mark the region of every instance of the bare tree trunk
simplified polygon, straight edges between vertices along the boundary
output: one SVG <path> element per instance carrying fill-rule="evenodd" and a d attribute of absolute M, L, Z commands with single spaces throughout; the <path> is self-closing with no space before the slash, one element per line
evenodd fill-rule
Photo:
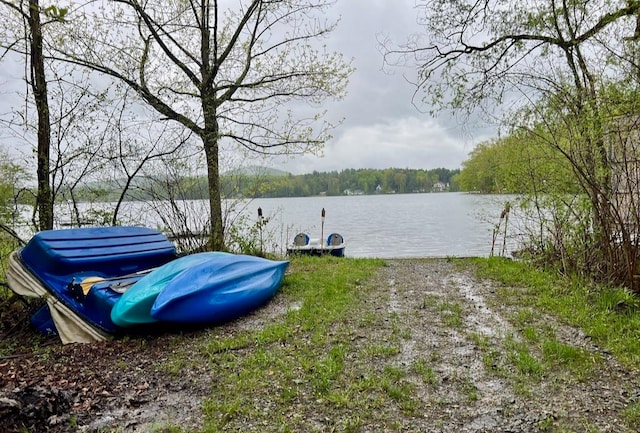
<path fill-rule="evenodd" d="M 219 166 L 219 143 L 218 124 L 213 110 L 205 108 L 205 130 L 202 136 L 203 144 L 206 158 L 207 168 L 208 187 L 210 210 L 210 219 L 211 225 L 210 229 L 208 250 L 219 251 L 225 250 L 224 239 L 224 235 L 221 200 Z M 208 99 L 203 98 L 204 102 Z"/>
<path fill-rule="evenodd" d="M 203 61 L 200 68 L 201 80 L 201 96 L 204 119 L 204 129 L 202 137 L 207 166 L 208 189 L 210 209 L 210 229 L 208 246 L 209 250 L 225 250 L 224 233 L 224 226 L 222 220 L 221 189 L 219 170 L 219 144 L 220 134 L 216 108 L 217 104 L 215 91 L 213 89 L 213 78 L 215 74 L 211 62 L 212 55 L 210 23 L 211 4 L 204 0 L 201 4 L 201 12 L 202 22 L 200 27 L 201 45 L 200 55 Z M 217 6 L 213 6 L 215 17 L 214 21 L 217 25 Z M 217 50 L 216 44 L 213 49 Z"/>
<path fill-rule="evenodd" d="M 37 171 L 37 204 L 39 215 L 38 225 L 40 230 L 53 229 L 53 199 L 49 176 L 50 168 L 50 116 L 47 95 L 47 87 L 44 63 L 43 46 L 43 38 L 40 17 L 40 9 L 38 0 L 29 0 L 29 23 L 31 30 L 31 45 L 30 49 L 31 67 L 31 84 L 34 95 L 38 118 Z"/>
<path fill-rule="evenodd" d="M 205 140 L 205 149 L 207 164 L 208 186 L 209 194 L 211 230 L 210 234 L 209 247 L 212 250 L 224 250 L 224 235 L 222 219 L 222 214 L 219 173 L 218 170 L 218 145 L 215 139 L 212 143 L 208 143 L 209 140 Z"/>

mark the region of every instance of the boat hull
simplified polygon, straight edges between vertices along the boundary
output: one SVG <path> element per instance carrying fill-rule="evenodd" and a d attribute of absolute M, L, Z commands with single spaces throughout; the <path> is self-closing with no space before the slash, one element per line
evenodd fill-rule
<path fill-rule="evenodd" d="M 123 327 L 133 327 L 160 322 L 167 322 L 189 324 L 205 324 L 225 322 L 249 313 L 265 303 L 274 295 L 281 285 L 288 262 L 284 261 L 272 261 L 258 257 L 220 253 L 200 253 L 178 259 L 156 270 L 142 278 L 127 291 L 113 308 L 111 317 L 114 322 Z"/>
<path fill-rule="evenodd" d="M 110 312 L 112 321 L 120 327 L 126 328 L 155 323 L 160 321 L 151 316 L 151 309 L 157 297 L 174 278 L 192 267 L 205 263 L 211 263 L 217 258 L 233 255 L 223 252 L 205 252 L 181 257 L 157 269 L 140 279 L 127 290 L 117 301 Z"/>
<path fill-rule="evenodd" d="M 250 313 L 270 300 L 275 294 L 282 284 L 289 261 L 274 261 L 252 256 L 219 257 L 210 263 L 205 263 L 192 267 L 171 281 L 157 297 L 151 310 L 151 314 L 156 320 L 184 323 L 220 323 L 230 321 Z"/>

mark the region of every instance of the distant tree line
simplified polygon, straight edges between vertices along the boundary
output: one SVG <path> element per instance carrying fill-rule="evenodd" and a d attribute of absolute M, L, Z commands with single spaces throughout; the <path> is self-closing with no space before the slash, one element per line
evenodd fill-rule
<path fill-rule="evenodd" d="M 294 197 L 324 195 L 366 195 L 380 193 L 386 194 L 393 193 L 420 193 L 436 191 L 458 191 L 454 177 L 459 173 L 459 169 L 452 170 L 444 168 L 430 169 L 432 170 L 387 168 L 388 169 L 346 169 L 341 171 L 321 172 L 314 171 L 311 174 L 255 177 L 245 176 L 224 178 L 222 184 L 224 195 L 228 197 Z"/>
<path fill-rule="evenodd" d="M 342 171 L 320 172 L 315 171 L 309 174 L 295 175 L 289 173 L 253 175 L 238 173 L 228 174 L 221 176 L 221 195 L 226 198 L 250 198 L 295 197 L 326 195 L 356 195 L 404 193 L 418 193 L 438 191 L 460 191 L 456 179 L 461 170 L 440 168 L 428 170 L 387 168 L 389 169 L 347 169 Z M 194 200 L 207 199 L 207 180 L 205 176 L 190 176 L 169 179 L 145 177 L 139 178 L 128 187 L 124 200 Z M 122 191 L 122 181 L 92 183 L 78 189 L 74 195 L 77 201 L 106 202 L 118 200 Z"/>

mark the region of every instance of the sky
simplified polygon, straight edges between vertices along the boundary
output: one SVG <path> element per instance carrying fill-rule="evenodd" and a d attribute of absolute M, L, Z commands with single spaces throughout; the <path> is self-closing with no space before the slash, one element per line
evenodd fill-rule
<path fill-rule="evenodd" d="M 415 8 L 415 0 L 339 0 L 330 12 L 332 17 L 340 17 L 341 21 L 327 42 L 328 46 L 343 53 L 347 59 L 352 58 L 356 70 L 351 77 L 347 96 L 341 101 L 327 106 L 333 118 L 344 118 L 342 125 L 333 131 L 333 139 L 326 143 L 323 157 L 307 156 L 296 158 L 276 167 L 297 174 L 308 173 L 312 171 L 338 171 L 349 168 L 404 168 L 429 169 L 441 167 L 453 169 L 458 168 L 476 144 L 492 137 L 492 129 L 480 124 L 467 124 L 446 113 L 434 118 L 428 114 L 429 107 L 420 104 L 421 94 L 414 98 L 415 88 L 406 79 L 415 76 L 416 70 L 385 67 L 377 42 L 380 36 L 402 43 L 413 33 L 420 32 L 421 28 L 416 22 L 418 12 Z"/>
<path fill-rule="evenodd" d="M 458 169 L 476 144 L 492 137 L 494 131 L 480 123 L 471 124 L 460 121 L 446 112 L 434 118 L 430 115 L 428 106 L 419 105 L 422 95 L 415 96 L 415 88 L 406 80 L 415 76 L 417 70 L 384 67 L 378 40 L 387 37 L 400 44 L 413 34 L 423 31 L 416 22 L 418 13 L 415 7 L 415 0 L 337 0 L 329 12 L 328 19 L 340 18 L 339 25 L 326 41 L 329 48 L 343 53 L 346 59 L 352 59 L 355 70 L 351 77 L 346 96 L 342 101 L 327 103 L 330 120 L 344 119 L 343 123 L 332 131 L 333 138 L 326 143 L 323 157 L 308 155 L 275 161 L 265 164 L 296 174 L 324 171 L 365 168 L 382 169 L 391 167 L 396 168 L 431 169 L 440 167 Z M 0 81 L 6 85 L 0 87 L 0 114 L 5 113 L 16 103 L 15 95 L 9 95 L 6 83 L 13 81 L 23 88 L 19 79 L 24 73 L 20 65 L 4 61 L 0 73 Z M 7 138 L 0 136 L 0 142 Z"/>

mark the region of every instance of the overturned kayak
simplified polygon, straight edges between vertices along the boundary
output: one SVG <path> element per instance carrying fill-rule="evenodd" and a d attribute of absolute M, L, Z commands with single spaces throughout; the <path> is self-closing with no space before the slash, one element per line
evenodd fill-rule
<path fill-rule="evenodd" d="M 208 262 L 221 255 L 227 255 L 227 253 L 213 252 L 211 253 L 202 253 L 181 257 L 172 261 L 140 278 L 125 291 L 114 304 L 110 314 L 111 319 L 118 327 L 129 327 L 157 322 L 149 313 L 158 295 L 172 279 L 184 272 L 189 268 L 204 262 Z"/>
<path fill-rule="evenodd" d="M 288 261 L 273 261 L 258 257 L 217 252 L 195 254 L 179 258 L 157 269 L 143 277 L 130 287 L 115 304 L 111 312 L 111 320 L 120 327 L 132 327 L 160 322 L 189 323 L 215 323 L 228 321 L 246 314 L 267 302 L 281 286 Z"/>
<path fill-rule="evenodd" d="M 271 299 L 281 285 L 289 262 L 285 261 L 273 261 L 258 257 L 243 255 L 216 256 L 209 262 L 204 262 L 190 268 L 170 281 L 157 297 L 151 309 L 151 316 L 160 321 L 187 323 L 216 323 L 229 321 L 245 315 L 259 307 Z"/>

